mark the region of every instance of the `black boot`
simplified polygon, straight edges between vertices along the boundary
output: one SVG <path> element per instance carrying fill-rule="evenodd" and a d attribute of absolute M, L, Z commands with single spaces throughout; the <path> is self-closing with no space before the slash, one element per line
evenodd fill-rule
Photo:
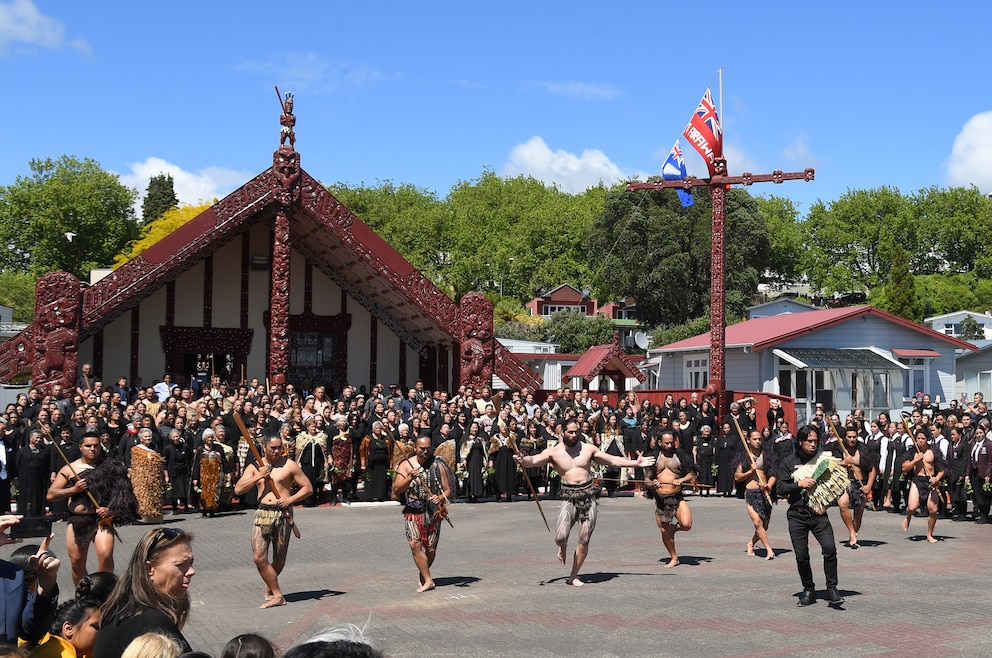
<path fill-rule="evenodd" d="M 815 603 L 816 597 L 815 590 L 810 589 L 806 589 L 800 596 L 797 605 L 801 607 L 805 607 Z"/>
<path fill-rule="evenodd" d="M 844 602 L 844 598 L 839 594 L 838 590 L 834 587 L 828 587 L 826 594 L 826 599 L 829 603 L 834 604 L 839 604 Z"/>

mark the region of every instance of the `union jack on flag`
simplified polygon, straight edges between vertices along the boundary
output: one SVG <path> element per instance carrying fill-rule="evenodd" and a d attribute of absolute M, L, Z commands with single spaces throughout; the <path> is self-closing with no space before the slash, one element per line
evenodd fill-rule
<path fill-rule="evenodd" d="M 704 94 L 696 110 L 682 134 L 706 161 L 711 177 L 715 172 L 715 159 L 722 157 L 722 130 L 716 109 L 713 103 L 709 87 Z"/>
<path fill-rule="evenodd" d="M 672 150 L 662 168 L 662 177 L 666 180 L 681 180 L 686 178 L 687 173 L 683 155 L 679 145 L 678 139 L 673 146 Z M 691 191 L 678 188 L 674 188 L 679 197 L 680 201 L 684 208 L 689 207 L 693 205 L 693 197 Z"/>
<path fill-rule="evenodd" d="M 695 121 L 706 125 L 717 142 L 722 142 L 722 130 L 714 103 L 711 96 L 711 90 L 707 88 L 697 108 Z"/>

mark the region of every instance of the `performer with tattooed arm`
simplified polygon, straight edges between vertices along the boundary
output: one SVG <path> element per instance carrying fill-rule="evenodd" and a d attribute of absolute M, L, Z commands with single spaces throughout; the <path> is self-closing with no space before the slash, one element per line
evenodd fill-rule
<path fill-rule="evenodd" d="M 573 565 L 567 583 L 574 586 L 583 586 L 578 573 L 588 553 L 588 545 L 596 524 L 597 498 L 601 486 L 592 479 L 590 470 L 593 462 L 618 468 L 627 467 L 643 468 L 654 464 L 656 459 L 639 454 L 637 459 L 627 459 L 607 454 L 593 444 L 579 441 L 579 424 L 573 419 L 569 419 L 563 427 L 563 440 L 534 456 L 515 455 L 513 460 L 524 468 L 542 467 L 550 463 L 561 475 L 561 489 L 560 494 L 563 499 L 556 526 L 556 543 L 559 547 L 558 558 L 562 564 L 566 564 L 566 554 L 570 531 L 575 522 L 579 522 L 579 540 L 573 556 Z"/>
<path fill-rule="evenodd" d="M 254 561 L 265 586 L 265 599 L 260 608 L 264 609 L 285 605 L 286 601 L 278 584 L 278 576 L 285 566 L 292 524 L 292 506 L 307 499 L 313 493 L 310 481 L 296 462 L 284 456 L 282 438 L 278 433 L 266 436 L 264 447 L 263 462 L 249 464 L 235 486 L 235 494 L 240 496 L 257 486 L 259 504 L 254 514 L 251 541 Z M 272 562 L 268 560 L 269 546 L 272 545 Z M 297 489 L 296 494 L 291 493 L 294 485 Z"/>
<path fill-rule="evenodd" d="M 656 442 L 658 449 L 654 466 L 645 468 L 645 487 L 656 503 L 655 518 L 662 535 L 662 540 L 671 557 L 665 568 L 673 568 L 679 564 L 675 542 L 675 533 L 679 531 L 688 532 L 692 526 L 691 510 L 683 497 L 682 488 L 683 484 L 693 484 L 696 480 L 697 468 L 689 453 L 675 447 L 674 432 L 663 429 L 652 442 Z"/>
<path fill-rule="evenodd" d="M 416 592 L 426 592 L 436 587 L 429 571 L 435 560 L 442 521 L 447 519 L 447 505 L 453 496 L 454 478 L 448 465 L 443 459 L 435 458 L 430 436 L 423 436 L 416 439 L 414 456 L 406 459 L 397 466 L 397 475 L 393 485 L 396 494 L 406 492 L 406 501 L 403 512 L 406 523 L 406 535 L 419 573 L 420 585 Z"/>

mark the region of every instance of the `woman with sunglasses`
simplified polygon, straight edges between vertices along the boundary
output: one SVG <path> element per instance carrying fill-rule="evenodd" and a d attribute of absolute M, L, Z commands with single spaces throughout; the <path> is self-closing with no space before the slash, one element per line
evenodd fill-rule
<path fill-rule="evenodd" d="M 132 640 L 146 633 L 154 632 L 173 637 L 187 652 L 192 649 L 180 631 L 188 618 L 190 607 L 188 588 L 195 571 L 193 567 L 192 535 L 179 528 L 166 527 L 149 531 L 138 543 L 125 570 L 108 599 L 101 609 L 101 628 L 97 635 L 93 655 L 103 658 L 119 658 Z"/>

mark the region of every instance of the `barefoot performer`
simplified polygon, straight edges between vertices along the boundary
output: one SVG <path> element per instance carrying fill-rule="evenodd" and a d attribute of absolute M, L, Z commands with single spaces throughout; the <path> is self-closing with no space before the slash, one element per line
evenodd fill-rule
<path fill-rule="evenodd" d="M 558 558 L 562 564 L 566 564 L 566 552 L 571 528 L 577 521 L 580 527 L 577 547 L 574 552 L 571 572 L 566 582 L 574 586 L 582 586 L 578 573 L 588 553 L 588 545 L 596 523 L 597 504 L 596 499 L 601 486 L 591 477 L 590 469 L 593 462 L 614 467 L 635 467 L 640 468 L 653 465 L 655 459 L 638 454 L 637 460 L 623 458 L 607 454 L 592 444 L 579 441 L 579 425 L 573 418 L 563 425 L 563 441 L 549 447 L 536 456 L 513 455 L 516 463 L 524 468 L 540 468 L 550 463 L 561 475 L 561 495 L 563 499 L 556 526 L 556 543 L 559 547 Z"/>
<path fill-rule="evenodd" d="M 746 440 L 746 451 L 739 454 L 735 460 L 735 481 L 744 485 L 747 510 L 755 529 L 753 536 L 746 545 L 746 551 L 749 556 L 755 556 L 754 547 L 760 541 L 766 551 L 766 560 L 774 559 L 775 554 L 767 535 L 772 509 L 769 500 L 777 479 L 777 465 L 775 461 L 774 450 L 762 450 L 762 436 L 760 430 L 751 430 Z"/>
<path fill-rule="evenodd" d="M 66 550 L 70 560 L 74 585 L 90 572 L 86 565 L 90 543 L 95 546 L 98 559 L 96 571 L 114 572 L 114 537 L 120 538 L 113 523 L 129 524 L 136 519 L 137 503 L 123 465 L 104 456 L 97 432 L 87 432 L 81 439 L 79 459 L 71 462 L 59 451 L 66 463 L 57 473 L 47 493 L 47 500 L 54 501 L 68 498 L 68 513 L 66 535 Z"/>
<path fill-rule="evenodd" d="M 284 568 L 287 556 L 291 529 L 297 532 L 292 520 L 291 506 L 306 499 L 312 494 L 312 488 L 309 480 L 297 463 L 284 456 L 282 438 L 278 433 L 266 436 L 264 458 L 259 457 L 256 462 L 246 466 L 243 474 L 235 486 L 235 493 L 240 496 L 257 486 L 259 504 L 254 514 L 251 541 L 254 561 L 265 586 L 265 599 L 260 608 L 264 609 L 284 605 L 286 601 L 278 583 L 278 577 Z M 258 453 L 252 440 L 247 438 L 252 451 Z M 267 561 L 270 544 L 272 548 L 272 562 Z M 291 494 L 294 484 L 297 489 L 297 493 Z"/>
<path fill-rule="evenodd" d="M 853 549 L 859 549 L 858 538 L 866 505 L 868 504 L 877 474 L 873 452 L 867 445 L 859 441 L 858 428 L 852 425 L 845 427 L 844 437 L 830 445 L 833 456 L 841 459 L 840 465 L 847 468 L 850 481 L 847 490 L 837 501 L 841 517 L 849 532 L 848 546 Z M 863 475 L 867 472 L 867 480 Z"/>
<path fill-rule="evenodd" d="M 947 467 L 939 450 L 932 450 L 929 445 L 929 432 L 922 426 L 916 428 L 913 439 L 915 451 L 907 451 L 902 466 L 902 471 L 911 480 L 911 484 L 905 518 L 902 523 L 902 530 L 908 531 L 913 514 L 919 509 L 925 499 L 928 515 L 927 542 L 938 543 L 933 534 L 937 518 L 938 508 L 939 486 L 947 471 Z"/>
<path fill-rule="evenodd" d="M 419 586 L 416 592 L 426 592 L 436 587 L 429 571 L 435 560 L 442 521 L 446 520 L 453 527 L 447 513 L 447 504 L 453 494 L 454 477 L 444 459 L 435 458 L 430 436 L 416 439 L 415 454 L 398 465 L 396 478 L 393 484 L 394 493 L 406 493 L 406 503 L 403 509 L 403 514 L 406 521 L 406 534 L 419 575 Z"/>
<path fill-rule="evenodd" d="M 679 564 L 675 543 L 675 533 L 679 531 L 688 532 L 692 526 L 691 511 L 682 494 L 682 486 L 695 483 L 697 470 L 694 462 L 688 453 L 675 447 L 674 433 L 668 430 L 662 430 L 655 440 L 659 449 L 654 467 L 645 469 L 645 487 L 656 503 L 655 517 L 665 546 L 671 556 L 666 568 L 673 568 Z"/>

